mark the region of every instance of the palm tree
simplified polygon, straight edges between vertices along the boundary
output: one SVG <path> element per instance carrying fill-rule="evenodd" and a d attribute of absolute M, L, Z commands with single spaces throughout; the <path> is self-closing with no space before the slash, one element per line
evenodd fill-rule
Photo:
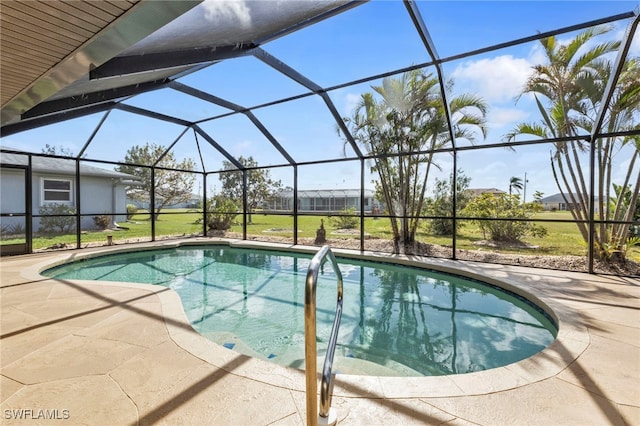
<path fill-rule="evenodd" d="M 548 64 L 535 66 L 522 92 L 534 95 L 542 120 L 537 123 L 520 123 L 504 139 L 511 141 L 518 135 L 525 134 L 546 138 L 569 138 L 565 141 L 555 142 L 550 159 L 554 178 L 566 204 L 574 206 L 570 211 L 585 241 L 589 241 L 589 181 L 583 170 L 589 170 L 589 164 L 582 164 L 580 153 L 589 150 L 588 136 L 593 130 L 612 68 L 608 56 L 619 48 L 620 43 L 613 41 L 594 43 L 593 38 L 608 32 L 612 27 L 598 26 L 583 31 L 567 44 L 561 44 L 552 36 L 541 40 Z M 597 158 L 595 168 L 597 187 L 598 210 L 601 220 L 594 236 L 594 243 L 599 257 L 606 259 L 612 250 L 621 250 L 625 243 L 629 226 L 606 222 L 630 220 L 629 211 L 620 205 L 611 208 L 609 203 L 614 167 L 613 156 L 625 147 L 631 147 L 631 152 L 624 184 L 633 184 L 636 193 L 631 207 L 635 208 L 640 181 L 640 176 L 633 179 L 634 169 L 640 150 L 640 136 L 604 137 L 594 141 Z M 640 101 L 640 69 L 637 59 L 627 59 L 618 80 L 608 111 L 608 120 L 601 131 L 605 133 L 639 130 L 638 116 Z"/>
<path fill-rule="evenodd" d="M 519 193 L 523 188 L 523 180 L 518 177 L 514 176 L 510 178 L 509 189 L 509 195 L 511 195 L 513 189 L 517 190 Z"/>
<path fill-rule="evenodd" d="M 384 78 L 381 86 L 372 86 L 373 92 L 364 93 L 352 116 L 345 119 L 354 138 L 373 159 L 371 171 L 378 174 L 380 180 L 375 184 L 379 199 L 383 200 L 390 217 L 396 253 L 414 247 L 419 218 L 425 203 L 425 192 L 431 167 L 440 167 L 434 160 L 434 152 L 450 143 L 446 113 L 437 77 L 418 69 L 403 74 L 397 78 Z M 474 141 L 476 128 L 486 137 L 486 104 L 481 98 L 471 95 L 460 95 L 451 99 L 449 109 L 455 121 L 452 125 L 455 137 Z M 449 83 L 447 89 L 452 89 L 453 85 Z"/>

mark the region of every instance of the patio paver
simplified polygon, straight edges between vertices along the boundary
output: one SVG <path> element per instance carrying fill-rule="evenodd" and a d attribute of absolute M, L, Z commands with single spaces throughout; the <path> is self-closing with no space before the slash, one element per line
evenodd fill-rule
<path fill-rule="evenodd" d="M 296 425 L 305 423 L 304 375 L 299 371 L 241 355 L 208 341 L 190 328 L 175 292 L 149 285 L 59 281 L 39 276 L 38 271 L 45 264 L 78 256 L 78 251 L 73 251 L 2 258 L 0 265 L 0 351 L 0 410 L 3 424 L 34 424 L 35 415 L 69 415 L 64 419 L 37 419 L 43 424 L 131 425 L 135 424 Z M 426 263 L 484 275 L 532 293 L 556 312 L 560 321 L 559 339 L 544 351 L 524 361 L 498 369 L 449 377 L 404 378 L 338 375 L 333 403 L 341 425 L 379 424 L 584 425 L 640 425 L 640 281 L 635 279 L 483 264 L 424 259 Z"/>

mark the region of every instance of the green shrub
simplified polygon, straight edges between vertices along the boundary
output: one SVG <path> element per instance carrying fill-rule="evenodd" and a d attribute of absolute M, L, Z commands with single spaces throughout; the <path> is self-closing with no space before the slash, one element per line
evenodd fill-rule
<path fill-rule="evenodd" d="M 40 226 L 39 231 L 43 233 L 54 233 L 58 232 L 62 233 L 66 233 L 70 231 L 74 228 L 76 221 L 76 216 L 70 216 L 75 214 L 75 208 L 66 204 L 56 203 L 52 203 L 40 207 L 40 213 L 43 217 L 40 217 Z"/>
<path fill-rule="evenodd" d="M 433 235 L 442 236 L 454 235 L 454 230 L 452 217 L 453 209 L 453 196 L 452 191 L 453 173 L 448 179 L 440 179 L 436 178 L 433 193 L 433 198 L 426 200 L 426 210 L 427 214 L 436 217 L 427 221 L 427 231 Z M 464 208 L 471 198 L 470 192 L 467 190 L 470 182 L 470 178 L 466 176 L 462 170 L 458 170 L 456 189 L 457 193 L 456 204 L 456 210 L 458 213 Z M 463 221 L 456 221 L 456 232 L 463 226 Z"/>
<path fill-rule="evenodd" d="M 538 238 L 543 238 L 547 233 L 547 229 L 531 222 L 519 220 L 529 218 L 540 208 L 526 204 L 521 204 L 519 195 L 512 195 L 502 194 L 498 196 L 486 193 L 471 200 L 463 210 L 463 214 L 472 217 L 503 220 L 475 220 L 483 234 L 483 238 L 488 238 L 493 241 L 511 243 L 520 242 L 523 237 L 527 235 Z"/>
<path fill-rule="evenodd" d="M 333 227 L 337 229 L 354 229 L 358 226 L 359 222 L 359 218 L 355 215 L 357 210 L 353 207 L 348 207 L 350 208 L 345 208 L 339 211 L 338 215 L 330 218 L 330 221 Z"/>
<path fill-rule="evenodd" d="M 230 228 L 238 213 L 236 204 L 230 199 L 220 196 L 216 196 L 207 200 L 207 227 L 211 230 L 226 230 Z"/>
<path fill-rule="evenodd" d="M 133 215 L 137 213 L 138 209 L 135 205 L 131 204 L 127 204 L 126 206 L 127 216 L 127 220 L 131 220 L 133 216 Z"/>
<path fill-rule="evenodd" d="M 93 216 L 93 220 L 97 228 L 103 230 L 109 228 L 111 224 L 112 220 L 110 215 L 103 214 L 105 215 Z"/>

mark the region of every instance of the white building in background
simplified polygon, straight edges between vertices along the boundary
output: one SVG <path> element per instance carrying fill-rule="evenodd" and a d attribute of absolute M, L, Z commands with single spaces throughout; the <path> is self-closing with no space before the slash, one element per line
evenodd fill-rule
<path fill-rule="evenodd" d="M 571 203 L 571 199 L 567 193 L 567 202 L 564 198 L 560 192 L 556 194 L 542 198 L 540 201 L 545 211 L 569 211 L 574 209 L 576 207 Z M 599 202 L 599 197 L 595 196 L 595 213 L 599 215 L 599 210 L 598 206 Z M 573 194 L 574 199 L 578 201 L 578 194 Z M 589 200 L 589 196 L 585 194 L 584 199 Z"/>
<path fill-rule="evenodd" d="M 303 212 L 324 212 L 335 213 L 345 209 L 353 208 L 358 212 L 362 210 L 366 213 L 373 213 L 374 209 L 381 210 L 382 203 L 375 199 L 373 190 L 364 189 L 364 204 L 361 209 L 361 192 L 357 189 L 319 189 L 317 190 L 299 190 L 297 194 L 298 198 L 298 211 Z M 270 201 L 264 207 L 268 210 L 281 211 L 293 211 L 294 205 L 293 194 L 293 190 L 285 190 L 280 192 Z"/>

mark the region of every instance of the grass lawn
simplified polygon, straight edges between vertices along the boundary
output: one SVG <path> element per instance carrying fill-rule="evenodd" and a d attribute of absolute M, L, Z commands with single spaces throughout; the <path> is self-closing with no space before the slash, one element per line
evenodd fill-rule
<path fill-rule="evenodd" d="M 536 238 L 528 236 L 523 238 L 523 242 L 529 245 L 532 248 L 501 248 L 499 252 L 510 253 L 546 255 L 577 255 L 582 256 L 587 254 L 587 245 L 584 241 L 577 227 L 574 223 L 557 222 L 556 223 L 546 222 L 536 222 L 536 225 L 546 228 L 548 234 L 543 238 Z M 464 226 L 460 229 L 457 242 L 458 248 L 471 250 L 479 248 L 478 242 L 486 239 L 478 225 L 469 221 L 464 221 Z M 569 212 L 542 212 L 533 217 L 533 219 L 556 220 L 562 220 L 571 219 Z"/>
<path fill-rule="evenodd" d="M 567 222 L 535 222 L 547 229 L 547 235 L 543 238 L 527 237 L 523 240 L 533 248 L 512 248 L 490 249 L 504 253 L 516 253 L 534 255 L 570 255 L 587 256 L 587 245 L 575 224 Z M 252 223 L 247 226 L 248 235 L 263 236 L 270 235 L 293 238 L 293 216 L 254 214 L 252 218 Z M 334 218 L 314 216 L 298 216 L 298 238 L 314 238 L 323 218 L 326 231 L 327 238 L 359 238 L 359 233 L 350 234 L 338 233 Z M 458 249 L 472 250 L 487 249 L 477 243 L 485 239 L 477 224 L 465 221 L 464 225 L 459 231 L 456 243 Z M 375 238 L 392 239 L 393 236 L 388 218 L 380 218 L 376 219 L 368 217 L 365 220 L 365 233 Z M 430 235 L 426 232 L 425 227 L 421 225 L 418 235 L 418 241 L 447 246 L 452 246 L 452 237 L 447 237 Z M 533 219 L 552 220 L 573 220 L 569 212 L 540 212 Z M 640 247 L 635 247 L 630 250 L 629 257 L 634 260 L 640 261 Z M 242 233 L 242 224 L 237 224 L 231 227 L 232 232 Z M 360 229 L 359 219 L 355 231 Z"/>
<path fill-rule="evenodd" d="M 490 248 L 477 244 L 484 238 L 478 226 L 468 221 L 464 221 L 457 238 L 457 248 L 469 250 L 488 249 L 505 253 L 515 253 L 535 255 L 586 255 L 587 247 L 575 224 L 558 222 L 554 223 L 536 222 L 547 229 L 547 236 L 541 239 L 528 237 L 523 240 L 534 248 Z M 203 226 L 198 219 L 202 216 L 195 211 L 186 209 L 172 209 L 161 213 L 156 223 L 156 237 L 202 235 Z M 133 216 L 131 220 L 122 225 L 129 229 L 114 231 L 104 231 L 88 230 L 81 234 L 81 244 L 107 242 L 107 235 L 111 235 L 114 242 L 129 240 L 151 241 L 151 226 L 150 215 L 144 211 Z M 267 215 L 255 212 L 251 217 L 253 223 L 247 224 L 247 234 L 259 237 L 275 236 L 293 239 L 293 216 L 283 215 Z M 340 230 L 335 217 L 309 216 L 298 216 L 298 238 L 314 238 L 322 220 L 326 231 L 327 238 L 359 238 L 360 218 L 356 218 L 354 232 L 350 233 Z M 390 239 L 393 237 L 388 219 L 366 217 L 365 222 L 365 233 L 372 238 Z M 76 237 L 75 233 L 63 235 L 38 236 L 33 239 L 33 249 L 37 250 L 61 244 L 75 245 Z M 426 227 L 421 224 L 417 237 L 419 241 L 446 246 L 452 246 L 452 237 L 430 235 L 426 231 Z M 571 220 L 570 212 L 543 212 L 536 215 L 534 219 L 555 220 Z M 628 254 L 629 258 L 640 262 L 640 247 L 633 247 Z M 242 233 L 242 224 L 238 222 L 231 227 L 232 232 Z M 2 244 L 20 243 L 25 240 L 3 240 Z M 236 220 L 241 221 L 243 216 L 237 215 Z"/>
<path fill-rule="evenodd" d="M 106 243 L 108 234 L 112 236 L 114 242 L 129 240 L 151 240 L 151 226 L 150 215 L 145 212 L 133 216 L 131 220 L 120 224 L 129 229 L 115 230 L 86 230 L 81 233 L 81 244 L 96 243 L 102 242 Z M 191 210 L 183 209 L 176 209 L 170 213 L 162 213 L 156 223 L 156 236 L 176 236 L 196 234 L 203 231 L 203 225 L 196 222 L 201 215 Z M 76 234 L 74 230 L 69 234 L 36 235 L 33 239 L 33 249 L 38 250 L 62 244 L 76 245 Z M 25 240 L 8 239 L 2 240 L 1 244 L 11 244 L 23 242 Z"/>

